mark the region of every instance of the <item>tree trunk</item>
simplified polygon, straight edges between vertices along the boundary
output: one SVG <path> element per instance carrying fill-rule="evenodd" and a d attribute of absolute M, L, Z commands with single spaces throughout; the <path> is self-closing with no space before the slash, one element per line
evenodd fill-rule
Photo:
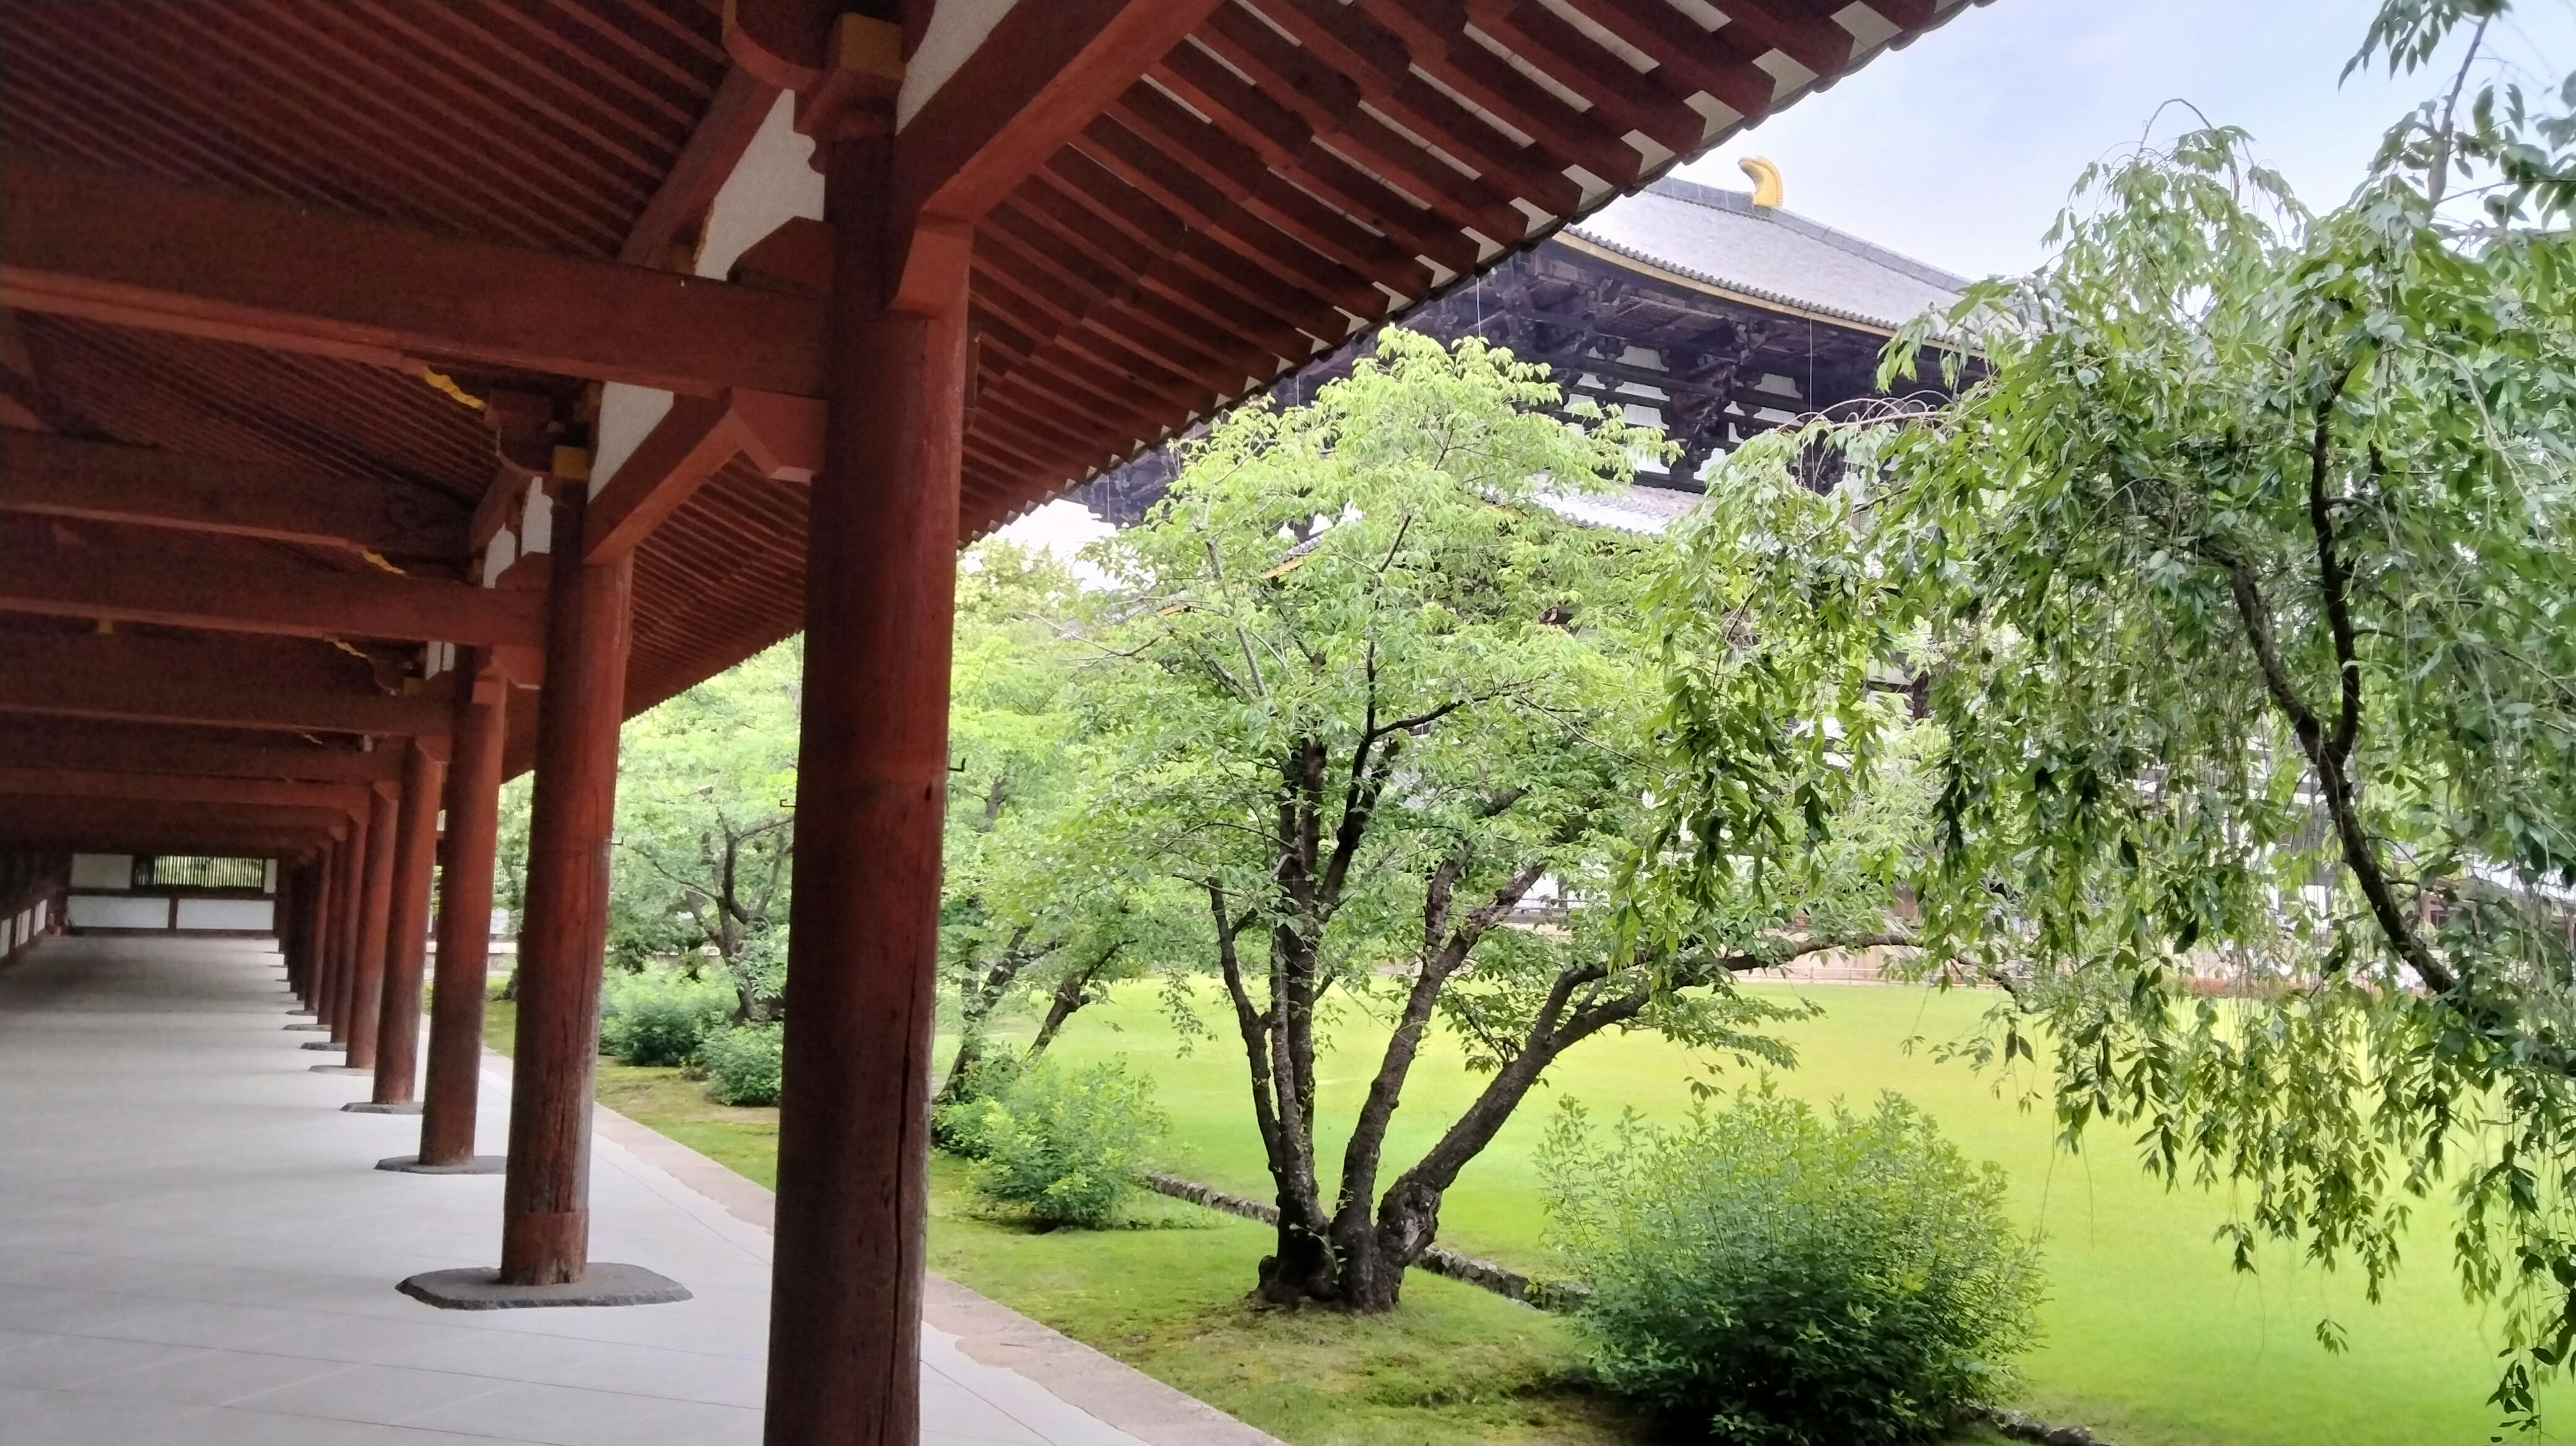
<path fill-rule="evenodd" d="M 1341 1305 L 1336 1255 L 1325 1233 L 1324 1222 L 1316 1217 L 1309 1204 L 1283 1191 L 1275 1252 L 1259 1261 L 1256 1297 L 1270 1304 L 1291 1306 L 1311 1303 Z"/>
<path fill-rule="evenodd" d="M 960 980 L 960 1040 L 950 1069 L 934 1100 L 934 1105 L 954 1102 L 964 1091 L 970 1070 L 983 1059 L 989 1021 L 1008 989 L 1033 960 L 1044 956 L 1045 948 L 1030 954 L 1025 947 L 1029 929 L 1025 925 L 1016 929 L 999 957 L 985 970 L 980 980 L 970 969 Z"/>
<path fill-rule="evenodd" d="M 1060 981 L 1051 1001 L 1049 1011 L 1024 1055 L 1025 1062 L 1034 1063 L 1042 1056 L 1071 1015 L 1090 1002 L 1089 991 L 1092 982 L 1123 948 L 1123 941 L 1113 944 L 1089 965 L 1077 970 L 1069 970 Z"/>
<path fill-rule="evenodd" d="M 1406 1271 L 1430 1247 L 1437 1235 L 1442 1192 L 1408 1177 L 1401 1179 L 1380 1205 L 1376 1227 L 1360 1233 L 1344 1253 L 1337 1285 L 1343 1307 L 1358 1313 L 1382 1313 L 1397 1308 Z"/>
<path fill-rule="evenodd" d="M 970 1023 L 962 1029 L 956 1052 L 949 1070 L 933 1101 L 934 1108 L 954 1103 L 963 1095 L 966 1081 L 974 1067 L 981 1062 L 983 1038 L 982 1031 Z"/>

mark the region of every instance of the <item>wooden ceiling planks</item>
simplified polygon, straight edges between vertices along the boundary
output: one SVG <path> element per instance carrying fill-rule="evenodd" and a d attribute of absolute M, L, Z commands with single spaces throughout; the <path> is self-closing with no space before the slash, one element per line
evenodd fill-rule
<path fill-rule="evenodd" d="M 1410 309 L 1802 92 L 1967 7 L 1927 0 L 1234 0 L 1135 9 L 1083 0 L 1122 32 L 1051 47 L 1105 60 L 1070 89 L 1088 117 L 1053 154 L 1000 171 L 975 144 L 944 160 L 920 142 L 925 187 L 972 190 L 983 210 L 972 250 L 972 385 L 964 446 L 961 531 L 971 538 Z M 764 112 L 770 91 L 729 65 L 717 0 L 105 0 L 0 9 L 0 144 L 39 159 L 581 259 L 679 265 L 695 215 Z M 8 380 L 15 411 L 81 437 L 413 496 L 442 520 L 484 495 L 499 462 L 485 417 L 410 370 L 60 316 L 26 317 Z M 804 491 L 736 461 L 670 514 L 638 550 L 628 710 L 646 707 L 793 631 L 802 611 Z M 578 379 L 526 376 L 498 363 L 456 377 L 476 397 L 497 386 L 549 391 L 565 415 Z M 403 564 L 454 578 L 467 562 L 461 551 Z M 933 103 L 916 122 L 972 109 Z"/>
<path fill-rule="evenodd" d="M 697 0 L 437 0 L 226 0 L 222 3 L 96 0 L 76 6 L 12 6 L 0 27 L 0 127 L 15 144 L 111 170 L 216 187 L 584 257 L 614 258 L 707 107 L 727 70 L 718 10 Z"/>
<path fill-rule="evenodd" d="M 445 509 L 480 498 L 491 471 L 491 435 L 477 413 L 433 389 L 419 375 L 232 343 L 139 330 L 73 318 L 21 314 L 28 347 L 45 392 L 92 430 L 119 441 L 207 458 L 292 465 L 423 494 L 423 503 Z"/>

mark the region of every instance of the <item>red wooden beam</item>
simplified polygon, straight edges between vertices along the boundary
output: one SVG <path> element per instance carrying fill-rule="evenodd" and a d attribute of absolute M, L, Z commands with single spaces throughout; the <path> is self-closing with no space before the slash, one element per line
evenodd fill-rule
<path fill-rule="evenodd" d="M 1726 27 L 1708 33 L 1663 0 L 1570 0 L 1572 8 L 1656 61 L 1660 70 L 1669 70 L 1677 81 L 1705 92 L 1751 120 L 1768 113 L 1776 83 L 1740 46 L 1731 44 Z"/>
<path fill-rule="evenodd" d="M 926 1119 L 937 944 L 938 878 L 967 354 L 966 276 L 923 312 L 881 311 L 882 279 L 905 254 L 857 227 L 841 227 L 835 296 L 835 391 L 829 402 L 828 467 L 809 497 L 805 678 L 789 1010 L 798 1020 L 784 1064 L 766 1421 L 770 1442 L 863 1441 L 901 1446 L 920 1440 L 918 1358 L 927 1168 Z M 827 160 L 827 213 L 882 214 L 889 169 L 881 140 L 835 143 Z"/>
<path fill-rule="evenodd" d="M 1939 16 L 1936 0 L 1867 0 L 1868 5 L 1884 18 L 1906 30 L 1919 30 L 1931 26 Z"/>
<path fill-rule="evenodd" d="M 735 391 L 716 399 L 680 398 L 588 502 L 585 561 L 599 563 L 630 555 L 664 520 L 737 455 L 748 455 L 769 478 L 809 481 L 821 463 L 822 405 L 810 399 L 772 393 Z"/>
<path fill-rule="evenodd" d="M 465 548 L 463 513 L 454 504 L 434 494 L 303 468 L 188 456 L 180 453 L 23 432 L 0 433 L 0 512 L 155 526 L 193 532 L 235 535 L 404 557 L 453 558 Z"/>
<path fill-rule="evenodd" d="M 0 765 L 0 794 L 233 805 L 272 805 L 349 811 L 366 808 L 367 785 L 259 780 L 167 774 L 109 772 L 61 767 Z"/>
<path fill-rule="evenodd" d="M 290 743 L 247 743 L 187 729 L 21 717 L 0 717 L 0 765 L 24 767 L 44 766 L 114 772 L 184 774 L 211 778 L 293 780 L 333 783 L 387 782 L 400 776 L 400 755 L 391 749 L 367 752 Z"/>
<path fill-rule="evenodd" d="M 359 917 L 360 933 L 348 987 L 341 1001 L 341 1017 L 333 1038 L 346 1042 L 345 1066 L 355 1069 L 373 1069 L 377 1047 L 384 963 L 390 925 L 394 863 L 399 839 L 398 791 L 379 786 L 371 795 L 361 881 Z"/>
<path fill-rule="evenodd" d="M 415 1099 L 425 953 L 445 761 L 416 744 L 407 749 L 395 855 L 391 877 L 391 908 L 375 1042 L 377 1051 L 371 1103 L 382 1105 L 408 1105 Z"/>
<path fill-rule="evenodd" d="M 416 693 L 392 695 L 356 688 L 327 668 L 260 660 L 254 665 L 233 652 L 189 642 L 133 637 L 11 635 L 0 637 L 0 712 L 307 732 L 335 732 L 380 735 L 443 735 L 450 707 L 446 680 L 424 686 Z"/>
<path fill-rule="evenodd" d="M 653 530 L 741 451 L 724 399 L 680 398 L 590 500 L 583 540 L 588 562 L 607 562 L 630 555 Z"/>
<path fill-rule="evenodd" d="M 944 264 L 945 251 L 967 240 L 950 227 L 961 223 L 969 227 L 1043 165 L 1213 12 L 1221 0 L 1051 0 L 1045 4 L 1016 5 L 898 133 L 890 207 L 903 235 L 917 236 L 901 287 L 906 293 L 938 283 L 909 276 L 916 266 Z M 916 228 L 903 222 L 927 217 L 933 224 Z"/>
<path fill-rule="evenodd" d="M 14 152 L 0 158 L 0 305 L 387 365 L 430 357 L 708 394 L 733 386 L 820 395 L 823 318 L 812 305 L 787 297 L 615 262 L 575 258 L 132 177 L 93 173 Z"/>
<path fill-rule="evenodd" d="M 254 857 L 302 853 L 334 842 L 328 835 L 308 828 L 283 825 L 248 829 L 228 829 L 218 824 L 167 826 L 129 823 L 104 823 L 95 819 L 50 817 L 22 828 L 0 819 L 0 844 L 15 848 L 35 848 L 110 853 L 150 853 L 231 857 Z"/>
<path fill-rule="evenodd" d="M 1507 0 L 1481 0 L 1470 9 L 1479 28 L 1504 43 L 1538 71 L 1589 102 L 1593 111 L 1624 132 L 1640 132 L 1677 154 L 1688 155 L 1702 146 L 1707 119 L 1685 103 L 1691 87 L 1661 67 L 1641 74 L 1543 5 L 1511 3 Z M 1723 53 L 1727 41 L 1722 30 L 1700 44 L 1703 51 Z"/>
<path fill-rule="evenodd" d="M 533 648 L 542 645 L 544 600 L 541 594 L 379 572 L 329 572 L 280 558 L 264 568 L 183 553 L 157 554 L 116 546 L 48 546 L 45 539 L 14 530 L 0 533 L 0 611 L 137 622 L 225 631 L 314 638 L 374 638 Z"/>

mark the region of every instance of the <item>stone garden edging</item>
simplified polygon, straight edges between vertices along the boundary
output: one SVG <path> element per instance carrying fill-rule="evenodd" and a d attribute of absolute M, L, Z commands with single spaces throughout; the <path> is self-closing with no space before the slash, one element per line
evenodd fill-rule
<path fill-rule="evenodd" d="M 1543 1310 L 1560 1311 L 1573 1308 L 1589 1295 L 1581 1284 L 1534 1278 L 1489 1261 L 1434 1244 L 1414 1263 L 1417 1267 L 1450 1279 L 1461 1281 Z M 1141 1176 L 1145 1184 L 1158 1193 L 1226 1213 L 1272 1225 L 1279 1221 L 1276 1206 L 1166 1173 L 1148 1171 Z"/>

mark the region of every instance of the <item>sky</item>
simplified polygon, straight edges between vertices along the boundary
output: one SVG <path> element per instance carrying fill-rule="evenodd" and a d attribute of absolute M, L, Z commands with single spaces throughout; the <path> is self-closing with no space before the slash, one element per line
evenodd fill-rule
<path fill-rule="evenodd" d="M 1783 171 L 1786 209 L 1969 277 L 2029 270 L 2044 258 L 2041 241 L 2083 167 L 2137 145 L 2143 133 L 2165 139 L 2198 122 L 2165 101 L 2186 99 L 2213 122 L 2241 126 L 2311 209 L 2328 209 L 2357 185 L 2387 126 L 2419 101 L 2447 87 L 2458 48 L 2433 72 L 2389 77 L 2381 66 L 2338 80 L 2377 7 L 2377 0 L 1991 0 L 1752 128 L 1680 171 L 1688 178 L 1731 189 L 1750 189 L 1737 159 L 1764 155 Z M 2536 90 L 2576 65 L 2576 0 L 2522 0 L 2489 43 Z M 1005 533 L 1067 552 L 1109 530 L 1074 503 L 1053 501 Z"/>
<path fill-rule="evenodd" d="M 1783 171 L 1786 209 L 1966 276 L 2027 271 L 2044 258 L 2040 242 L 2084 166 L 2134 146 L 2166 100 L 2187 99 L 2213 122 L 2241 126 L 2311 209 L 2329 209 L 2357 185 L 2387 126 L 2418 102 L 2447 87 L 2460 51 L 2455 47 L 2437 74 L 2387 76 L 2383 66 L 2337 80 L 2377 8 L 2377 0 L 1990 0 L 1824 91 L 1810 94 L 1680 171 L 1691 180 L 1749 190 L 1738 159 L 1765 155 Z M 2528 78 L 2555 59 L 2540 89 L 2576 62 L 2576 5 L 2567 0 L 2522 0 L 2489 42 Z M 2153 135 L 2165 139 L 2197 123 L 2178 107 L 2157 120 Z"/>

